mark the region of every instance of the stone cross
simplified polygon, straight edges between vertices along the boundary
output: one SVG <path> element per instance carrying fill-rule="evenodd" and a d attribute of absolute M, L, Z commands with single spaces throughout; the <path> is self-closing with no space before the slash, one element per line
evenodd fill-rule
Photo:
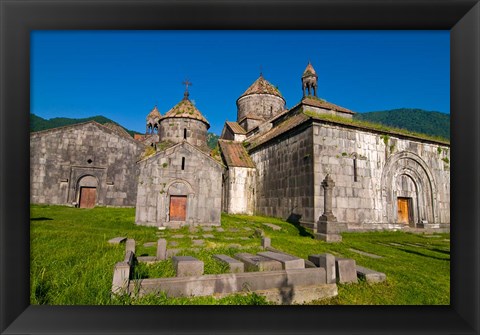
<path fill-rule="evenodd" d="M 334 181 L 333 180 L 328 173 L 325 178 L 321 184 L 324 189 L 324 212 L 322 216 L 325 221 L 336 221 L 336 217 L 333 214 L 332 209 L 332 205 L 333 189 L 335 185 Z"/>
<path fill-rule="evenodd" d="M 188 86 L 192 86 L 193 84 L 186 79 L 186 80 L 182 82 L 186 87 L 184 94 L 184 98 L 185 100 L 188 99 L 189 94 L 188 90 Z"/>

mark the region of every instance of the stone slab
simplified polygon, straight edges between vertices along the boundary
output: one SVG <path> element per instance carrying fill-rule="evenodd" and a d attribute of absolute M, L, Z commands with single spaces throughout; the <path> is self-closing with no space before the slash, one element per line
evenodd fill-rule
<path fill-rule="evenodd" d="M 172 238 L 177 239 L 184 238 L 185 236 L 181 234 L 175 234 L 177 235 L 173 235 Z"/>
<path fill-rule="evenodd" d="M 112 294 L 117 295 L 127 294 L 129 288 L 131 265 L 126 262 L 119 262 L 115 264 L 112 282 Z"/>
<path fill-rule="evenodd" d="M 221 262 L 226 263 L 229 267 L 229 272 L 231 273 L 235 273 L 244 272 L 244 263 L 227 255 L 219 254 L 218 255 L 214 255 L 213 257 Z"/>
<path fill-rule="evenodd" d="M 204 265 L 203 261 L 201 261 L 191 256 L 173 256 L 172 259 L 173 264 L 177 277 L 199 276 L 203 275 L 204 269 Z"/>
<path fill-rule="evenodd" d="M 271 239 L 268 237 L 264 237 L 262 238 L 262 242 L 261 244 L 264 249 L 269 248 L 267 247 L 271 247 Z"/>
<path fill-rule="evenodd" d="M 362 267 L 357 265 L 356 267 L 357 277 L 364 278 L 367 282 L 371 283 L 375 283 L 382 282 L 386 280 L 386 276 L 385 273 L 378 272 L 373 270 Z"/>
<path fill-rule="evenodd" d="M 311 255 L 308 256 L 308 260 L 315 264 L 317 266 L 325 269 L 326 273 L 326 282 L 329 283 L 335 283 L 336 281 L 336 269 L 335 256 L 332 255 L 327 253 L 323 253 L 325 254 Z"/>
<path fill-rule="evenodd" d="M 194 240 L 192 241 L 193 245 L 197 246 L 202 245 L 204 244 L 204 240 Z"/>
<path fill-rule="evenodd" d="M 135 295 L 140 296 L 147 294 L 163 292 L 169 297 L 190 296 L 206 296 L 224 294 L 230 294 L 245 291 L 249 292 L 253 291 L 273 289 L 292 288 L 295 290 L 300 287 L 326 284 L 325 279 L 325 270 L 322 268 L 310 268 L 308 269 L 300 269 L 258 272 L 232 273 L 228 274 L 208 275 L 188 277 L 162 278 L 134 280 L 130 281 L 131 292 Z"/>
<path fill-rule="evenodd" d="M 349 250 L 358 254 L 368 257 L 376 259 L 380 259 L 384 257 L 374 254 L 373 254 L 359 250 L 351 248 Z"/>
<path fill-rule="evenodd" d="M 135 240 L 133 239 L 127 239 L 126 242 L 126 252 L 131 251 L 134 253 L 135 253 Z"/>
<path fill-rule="evenodd" d="M 210 232 L 214 229 L 211 227 L 202 227 L 202 230 L 206 232 Z"/>
<path fill-rule="evenodd" d="M 143 246 L 146 247 L 152 247 L 156 246 L 157 243 L 155 242 L 146 242 L 148 243 L 144 243 Z"/>
<path fill-rule="evenodd" d="M 358 283 L 356 268 L 356 264 L 355 260 L 351 259 L 343 258 L 335 258 L 336 271 L 336 275 L 337 283 Z"/>
<path fill-rule="evenodd" d="M 245 253 L 237 253 L 234 257 L 241 261 L 245 264 L 245 271 L 249 272 L 258 271 L 275 271 L 282 270 L 282 264 L 278 261 L 262 256 Z"/>
<path fill-rule="evenodd" d="M 225 230 L 221 227 L 219 227 L 215 229 L 217 230 L 215 231 L 220 232 L 224 232 Z"/>
<path fill-rule="evenodd" d="M 165 239 L 159 239 L 157 242 L 157 250 L 156 257 L 160 260 L 165 260 L 167 257 L 167 240 Z"/>
<path fill-rule="evenodd" d="M 179 243 L 175 241 L 170 241 L 169 243 L 168 241 L 168 246 L 170 246 L 175 247 L 179 245 Z"/>
<path fill-rule="evenodd" d="M 242 247 L 242 245 L 234 243 L 232 244 L 230 244 L 226 247 L 228 248 L 241 249 Z"/>
<path fill-rule="evenodd" d="M 282 269 L 286 270 L 291 269 L 300 269 L 305 268 L 305 263 L 303 259 L 290 255 L 280 253 L 276 253 L 271 251 L 266 251 L 264 252 L 259 252 L 258 255 L 274 260 L 279 261 L 282 265 Z"/>
<path fill-rule="evenodd" d="M 341 242 L 342 240 L 342 238 L 340 234 L 334 234 L 314 233 L 314 237 L 319 240 L 324 241 L 328 243 L 334 243 Z"/>
<path fill-rule="evenodd" d="M 203 238 L 212 238 L 216 237 L 212 234 L 203 234 L 203 236 L 202 234 Z"/>
<path fill-rule="evenodd" d="M 334 297 L 338 295 L 338 290 L 337 286 L 334 282 L 333 284 L 324 284 L 308 286 L 286 287 L 280 289 L 260 290 L 255 291 L 256 294 L 265 297 L 266 300 L 272 303 L 279 305 L 305 304 L 325 299 Z"/>
<path fill-rule="evenodd" d="M 117 245 L 126 241 L 127 238 L 125 237 L 117 237 L 113 238 L 109 240 L 108 241 L 109 244 L 112 244 Z"/>
<path fill-rule="evenodd" d="M 281 227 L 277 225 L 270 223 L 263 223 L 263 225 L 268 227 L 274 230 L 275 231 L 280 231 L 281 229 Z"/>

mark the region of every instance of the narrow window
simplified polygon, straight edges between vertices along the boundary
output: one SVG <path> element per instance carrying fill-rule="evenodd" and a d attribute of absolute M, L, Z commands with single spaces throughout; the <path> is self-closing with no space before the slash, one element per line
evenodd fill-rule
<path fill-rule="evenodd" d="M 354 182 L 357 182 L 357 159 L 355 156 L 353 160 L 354 176 Z"/>
<path fill-rule="evenodd" d="M 181 169 L 184 170 L 185 168 L 185 157 L 182 157 L 182 162 Z"/>
<path fill-rule="evenodd" d="M 183 134 L 184 139 L 187 139 L 187 130 L 188 129 L 184 128 L 184 136 Z"/>

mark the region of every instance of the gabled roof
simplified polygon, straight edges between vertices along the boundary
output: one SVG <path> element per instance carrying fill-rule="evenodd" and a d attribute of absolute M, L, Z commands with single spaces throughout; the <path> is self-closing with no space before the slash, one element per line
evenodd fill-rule
<path fill-rule="evenodd" d="M 283 98 L 279 90 L 270 83 L 260 75 L 260 77 L 242 94 L 239 98 L 252 94 L 268 94 L 277 96 Z"/>
<path fill-rule="evenodd" d="M 102 125 L 112 130 L 118 134 L 119 135 L 131 139 L 132 137 L 125 129 L 117 124 L 110 122 L 104 124 Z"/>
<path fill-rule="evenodd" d="M 188 98 L 184 98 L 176 105 L 165 114 L 161 119 L 172 118 L 189 118 L 198 120 L 204 122 L 209 129 L 210 125 L 208 122 L 198 109 L 193 104 Z"/>
<path fill-rule="evenodd" d="M 234 134 L 246 134 L 246 130 L 236 122 L 234 122 L 226 121 L 226 124 Z"/>
<path fill-rule="evenodd" d="M 255 168 L 255 165 L 246 150 L 242 143 L 238 142 L 231 141 L 225 140 L 219 140 L 218 142 L 223 156 L 226 163 L 228 167 L 238 167 Z"/>
<path fill-rule="evenodd" d="M 304 97 L 300 103 L 301 104 L 303 104 L 335 111 L 341 112 L 343 113 L 354 114 L 356 113 L 346 108 L 331 103 L 319 98 L 308 96 Z"/>

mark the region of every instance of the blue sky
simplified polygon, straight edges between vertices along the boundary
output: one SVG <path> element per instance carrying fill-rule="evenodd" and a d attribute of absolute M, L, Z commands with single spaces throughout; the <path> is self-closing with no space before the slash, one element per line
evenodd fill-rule
<path fill-rule="evenodd" d="M 145 132 L 145 117 L 156 104 L 162 115 L 182 99 L 185 87 L 181 84 L 187 77 L 193 84 L 189 90 L 191 99 L 211 124 L 210 131 L 220 134 L 225 120 L 236 121 L 236 100 L 258 77 L 261 70 L 267 80 L 279 88 L 287 103 L 287 107 L 291 107 L 300 101 L 302 94 L 300 78 L 308 62 L 312 63 L 318 75 L 318 97 L 357 112 L 366 112 L 407 107 L 450 113 L 449 31 L 34 31 L 31 35 L 31 112 L 44 118 L 61 117 L 81 118 L 98 115 L 103 115 L 130 129 L 140 132 Z"/>

